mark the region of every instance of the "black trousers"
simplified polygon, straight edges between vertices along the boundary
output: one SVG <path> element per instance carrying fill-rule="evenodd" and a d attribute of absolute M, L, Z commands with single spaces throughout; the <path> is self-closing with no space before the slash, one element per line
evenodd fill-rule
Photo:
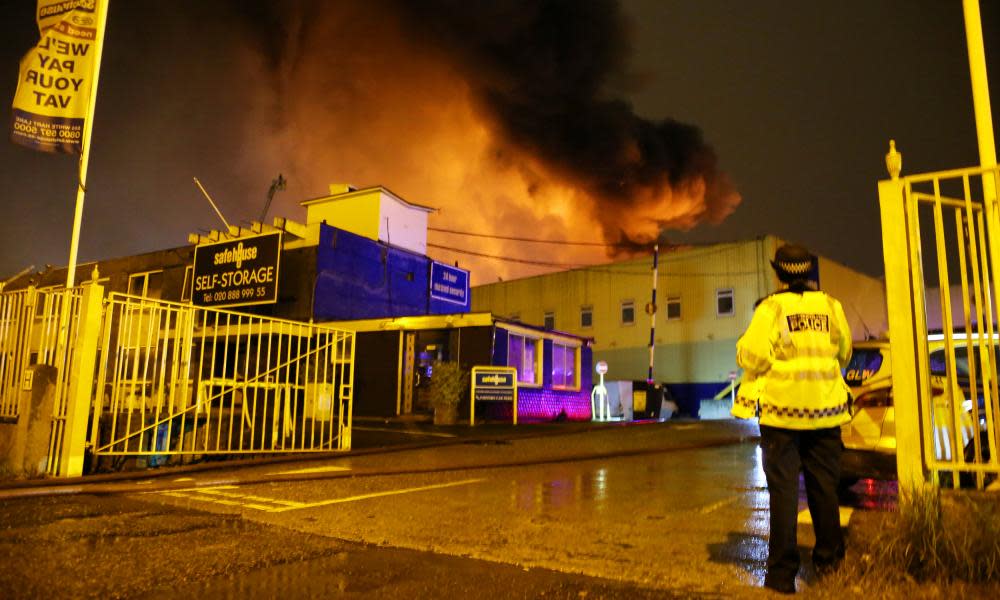
<path fill-rule="evenodd" d="M 800 470 L 804 475 L 808 507 L 812 518 L 816 540 L 812 555 L 815 568 L 819 572 L 835 566 L 844 556 L 844 540 L 840 525 L 837 489 L 840 476 L 840 456 L 843 448 L 840 427 L 812 430 L 794 430 L 760 425 L 763 466 L 770 498 L 770 523 L 769 552 L 765 585 L 778 589 L 794 590 L 794 580 L 800 565 L 797 543 L 798 485 Z"/>

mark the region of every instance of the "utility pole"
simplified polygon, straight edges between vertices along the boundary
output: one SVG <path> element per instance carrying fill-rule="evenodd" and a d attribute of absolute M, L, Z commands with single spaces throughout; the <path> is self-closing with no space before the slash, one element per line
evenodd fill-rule
<path fill-rule="evenodd" d="M 652 264 L 652 293 L 651 302 L 646 306 L 646 311 L 650 316 L 649 361 L 647 380 L 647 384 L 651 387 L 655 382 L 654 373 L 655 333 L 655 325 L 657 309 L 656 299 L 657 291 L 658 269 L 658 244 L 654 244 Z"/>

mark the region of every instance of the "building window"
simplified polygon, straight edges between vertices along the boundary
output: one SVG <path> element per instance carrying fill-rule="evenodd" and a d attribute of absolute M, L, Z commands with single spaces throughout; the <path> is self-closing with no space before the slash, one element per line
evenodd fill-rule
<path fill-rule="evenodd" d="M 539 375 L 541 354 L 540 347 L 540 340 L 517 334 L 510 333 L 508 340 L 508 358 L 507 365 L 517 368 L 519 383 L 536 386 L 541 384 Z"/>
<path fill-rule="evenodd" d="M 577 371 L 579 348 L 562 344 L 557 342 L 553 342 L 552 347 L 552 384 L 553 388 L 564 389 L 579 389 L 579 382 L 577 378 Z"/>
<path fill-rule="evenodd" d="M 668 296 L 666 300 L 666 320 L 679 320 L 681 317 L 681 298 L 678 296 Z"/>
<path fill-rule="evenodd" d="M 161 298 L 163 278 L 163 271 L 152 271 L 150 272 L 138 273 L 130 275 L 129 280 L 128 294 L 130 295 L 156 299 Z"/>
<path fill-rule="evenodd" d="M 635 324 L 635 310 L 634 301 L 630 300 L 626 300 L 621 302 L 620 308 L 621 324 L 626 326 Z"/>
<path fill-rule="evenodd" d="M 732 288 L 731 288 L 717 290 L 717 316 L 731 316 L 735 314 L 734 307 L 734 293 Z"/>
<path fill-rule="evenodd" d="M 593 325 L 593 306 L 585 306 L 581 307 L 580 314 L 580 328 L 591 328 Z"/>
<path fill-rule="evenodd" d="M 551 330 L 555 328 L 555 316 L 554 312 L 549 311 L 544 313 L 543 320 L 543 327 L 548 330 Z"/>

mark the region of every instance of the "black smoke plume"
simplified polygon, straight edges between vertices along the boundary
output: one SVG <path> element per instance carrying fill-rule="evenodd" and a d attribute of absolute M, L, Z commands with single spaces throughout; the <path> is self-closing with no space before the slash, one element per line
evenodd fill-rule
<path fill-rule="evenodd" d="M 730 213 L 741 200 L 726 176 L 718 170 L 716 154 L 695 126 L 671 120 L 654 121 L 637 116 L 629 103 L 610 94 L 611 84 L 626 77 L 631 50 L 628 21 L 615 0 L 368 0 L 366 6 L 392 17 L 415 44 L 434 51 L 462 75 L 485 116 L 504 139 L 595 199 L 599 213 L 617 215 L 602 222 L 606 241 L 644 243 L 652 240 L 630 239 L 625 233 L 629 210 L 653 197 L 697 197 L 700 205 L 681 219 L 652 217 L 662 227 L 689 227 L 702 220 L 718 222 Z M 310 23 L 326 11 L 342 11 L 342 3 L 310 0 L 244 1 L 233 4 L 254 31 L 266 63 L 276 69 L 296 62 L 297 39 L 308 39 Z"/>

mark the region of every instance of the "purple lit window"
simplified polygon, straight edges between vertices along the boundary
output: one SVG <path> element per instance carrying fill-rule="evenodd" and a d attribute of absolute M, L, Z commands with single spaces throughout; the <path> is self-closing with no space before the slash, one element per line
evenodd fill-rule
<path fill-rule="evenodd" d="M 576 348 L 553 342 L 552 351 L 552 384 L 554 388 L 576 388 L 578 385 L 575 378 L 576 354 Z"/>
<path fill-rule="evenodd" d="M 521 383 L 534 384 L 538 383 L 536 376 L 537 370 L 536 366 L 537 348 L 537 340 L 520 335 L 511 333 L 509 336 L 508 351 L 508 366 L 516 367 L 518 372 L 518 381 Z"/>

